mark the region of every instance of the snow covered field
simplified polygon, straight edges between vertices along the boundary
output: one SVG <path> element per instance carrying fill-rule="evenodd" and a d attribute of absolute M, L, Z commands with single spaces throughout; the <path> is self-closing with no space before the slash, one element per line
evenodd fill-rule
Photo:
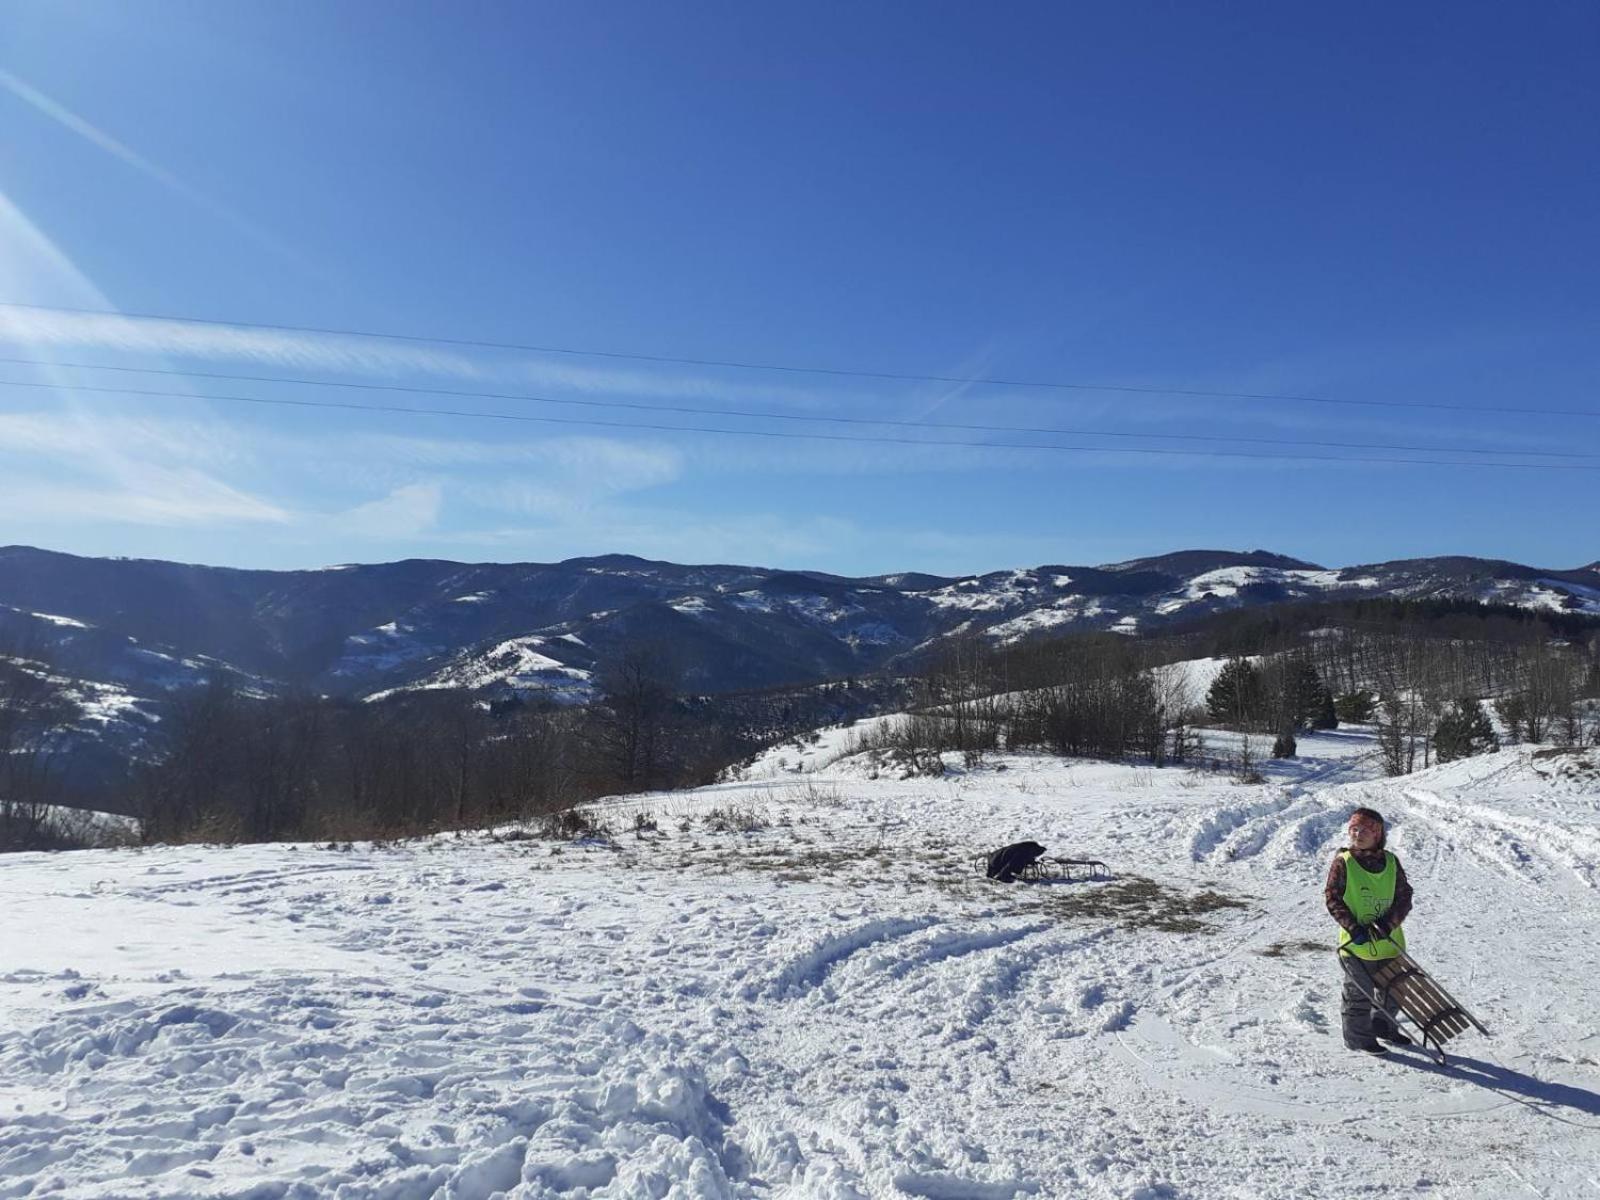
<path fill-rule="evenodd" d="M 1509 751 L 1392 781 L 1379 779 L 1369 736 L 1344 731 L 1302 738 L 1302 756 L 1254 787 L 1195 772 L 1004 756 L 949 779 L 900 779 L 837 753 L 842 734 L 805 752 L 776 750 L 741 783 L 612 803 L 613 844 L 447 838 L 348 851 L 304 846 L 99 851 L 0 858 L 0 1197 L 672 1197 L 1099 1197 L 1594 1196 L 1600 1193 L 1600 770 L 1600 758 Z M 1338 978 L 1320 883 L 1350 807 L 1361 802 L 1384 810 L 1417 892 L 1411 948 L 1495 1033 L 1461 1037 L 1449 1068 L 1403 1050 L 1379 1062 L 1343 1051 L 1338 1038 Z M 971 853 L 1030 836 L 1056 852 L 1105 859 L 1113 881 L 1032 886 L 991 884 L 971 873 Z M 651 815 L 659 830 L 633 833 L 634 812 Z"/>

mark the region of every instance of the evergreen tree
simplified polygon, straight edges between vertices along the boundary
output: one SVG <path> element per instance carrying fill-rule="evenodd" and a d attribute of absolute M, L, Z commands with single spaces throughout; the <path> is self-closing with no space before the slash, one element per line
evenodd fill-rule
<path fill-rule="evenodd" d="M 1207 705 L 1213 719 L 1222 724 L 1243 728 L 1247 728 L 1259 722 L 1265 707 L 1265 696 L 1259 672 L 1247 659 L 1236 657 L 1228 660 L 1217 676 L 1208 692 Z"/>
<path fill-rule="evenodd" d="M 1372 721 L 1376 710 L 1376 698 L 1372 692 L 1367 690 L 1358 690 L 1340 695 L 1333 703 L 1337 720 L 1347 723 L 1364 724 Z"/>
<path fill-rule="evenodd" d="M 1295 728 L 1327 729 L 1336 727 L 1338 723 L 1331 696 L 1314 664 L 1308 658 L 1296 658 L 1290 663 L 1285 683 L 1289 693 L 1285 707 Z"/>
<path fill-rule="evenodd" d="M 1320 701 L 1311 722 L 1311 728 L 1321 730 L 1328 730 L 1337 728 L 1339 724 L 1333 693 L 1325 687 L 1322 689 Z"/>
<path fill-rule="evenodd" d="M 1526 725 L 1528 721 L 1528 707 L 1525 699 L 1521 693 L 1514 693 L 1503 697 L 1495 702 L 1495 708 L 1506 730 L 1509 740 L 1515 745 L 1523 740 Z"/>
<path fill-rule="evenodd" d="M 1434 748 L 1439 762 L 1444 763 L 1498 749 L 1498 739 L 1488 715 L 1479 701 L 1470 697 L 1463 697 L 1455 702 L 1440 718 L 1434 732 Z"/>

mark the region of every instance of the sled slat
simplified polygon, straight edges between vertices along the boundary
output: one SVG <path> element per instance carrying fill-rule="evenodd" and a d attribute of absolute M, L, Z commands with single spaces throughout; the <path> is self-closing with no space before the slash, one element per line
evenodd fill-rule
<path fill-rule="evenodd" d="M 1419 989 L 1436 1011 L 1447 1013 L 1450 1018 L 1441 1025 L 1448 1032 L 1448 1036 L 1457 1036 L 1469 1027 L 1463 1010 L 1443 991 L 1431 977 L 1404 953 L 1399 958 L 1409 970 L 1414 971 Z"/>
<path fill-rule="evenodd" d="M 1441 991 L 1423 969 L 1406 955 L 1385 961 L 1373 974 L 1373 982 L 1394 997 L 1402 1010 L 1437 1043 L 1466 1032 L 1468 1021 L 1463 1011 Z"/>

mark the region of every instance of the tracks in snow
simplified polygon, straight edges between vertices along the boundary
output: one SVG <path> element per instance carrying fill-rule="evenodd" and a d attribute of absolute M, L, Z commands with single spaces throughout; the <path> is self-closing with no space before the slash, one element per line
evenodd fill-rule
<path fill-rule="evenodd" d="M 1552 864 L 1566 870 L 1573 878 L 1592 891 L 1600 887 L 1596 872 L 1600 859 L 1600 834 L 1563 827 L 1537 818 L 1512 815 L 1486 806 L 1444 797 L 1428 789 L 1409 787 L 1401 791 L 1415 813 L 1428 822 L 1447 845 L 1462 844 L 1482 861 L 1501 874 L 1531 885 L 1547 882 Z"/>
<path fill-rule="evenodd" d="M 1258 857 L 1275 844 L 1281 858 L 1297 862 L 1313 856 L 1335 838 L 1346 818 L 1346 807 L 1320 796 L 1290 793 L 1263 800 L 1224 806 L 1203 816 L 1190 837 L 1189 853 L 1192 861 L 1223 863 Z"/>

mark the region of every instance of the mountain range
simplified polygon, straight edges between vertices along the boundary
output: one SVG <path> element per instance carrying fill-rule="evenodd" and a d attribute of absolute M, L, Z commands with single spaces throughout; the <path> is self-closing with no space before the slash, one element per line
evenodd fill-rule
<path fill-rule="evenodd" d="M 632 646 L 664 650 L 678 667 L 685 690 L 708 693 L 809 683 L 907 666 L 953 636 L 977 636 L 998 645 L 1084 629 L 1142 635 L 1228 609 L 1285 602 L 1385 597 L 1470 599 L 1563 613 L 1600 615 L 1600 563 L 1569 570 L 1542 569 L 1500 560 L 1447 556 L 1333 568 L 1265 551 L 1192 550 L 1095 566 L 1049 565 L 960 577 L 908 573 L 852 578 L 818 572 L 731 565 L 682 565 L 617 554 L 552 563 L 474 564 L 429 560 L 284 571 L 221 568 L 151 560 L 83 557 L 23 546 L 0 547 L 0 657 L 45 662 L 78 715 L 61 737 L 83 773 L 112 772 L 148 738 L 163 695 L 221 673 L 256 695 L 298 689 L 366 701 L 407 689 L 467 688 L 497 699 L 513 694 L 568 704 L 590 701 L 602 672 Z"/>
<path fill-rule="evenodd" d="M 477 564 L 424 560 L 287 571 L 243 570 L 148 560 L 88 558 L 21 546 L 0 547 L 0 631 L 44 652 L 58 671 L 145 697 L 223 670 L 264 691 L 293 686 L 362 699 L 404 688 L 453 686 L 537 693 L 565 702 L 587 698 L 597 672 L 626 645 L 668 646 L 691 690 L 711 692 L 807 682 L 888 668 L 955 634 L 976 634 L 998 643 L 1088 628 L 1136 634 L 1226 608 L 1297 600 L 1372 597 L 1477 599 L 1554 611 L 1600 614 L 1600 563 L 1564 571 L 1471 557 L 1435 557 L 1331 568 L 1269 552 L 1193 550 L 1096 566 L 1049 565 L 956 578 L 912 573 L 850 578 L 817 572 L 730 565 L 682 565 L 615 554 L 553 563 Z"/>

